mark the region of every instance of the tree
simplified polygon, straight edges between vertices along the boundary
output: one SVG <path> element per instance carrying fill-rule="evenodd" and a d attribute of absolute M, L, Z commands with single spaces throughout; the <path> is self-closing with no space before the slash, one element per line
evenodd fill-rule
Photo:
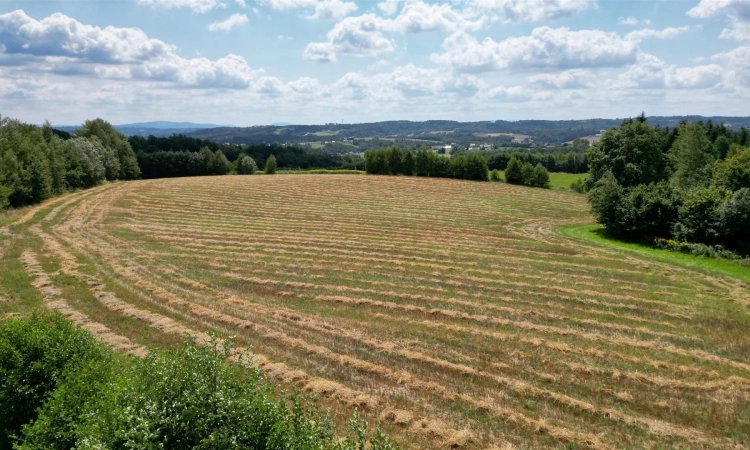
<path fill-rule="evenodd" d="M 502 178 L 498 170 L 492 170 L 490 173 L 490 181 L 493 182 L 498 182 L 502 181 Z"/>
<path fill-rule="evenodd" d="M 403 156 L 400 148 L 396 146 L 392 146 L 388 151 L 388 169 L 390 174 L 395 175 L 402 173 Z"/>
<path fill-rule="evenodd" d="M 549 172 L 539 162 L 534 168 L 532 178 L 531 186 L 540 187 L 550 189 L 550 179 Z"/>
<path fill-rule="evenodd" d="M 524 181 L 522 169 L 522 164 L 513 156 L 509 161 L 505 170 L 504 176 L 507 183 L 512 184 L 523 184 Z"/>
<path fill-rule="evenodd" d="M 596 216 L 597 222 L 603 225 L 608 232 L 614 235 L 622 235 L 624 231 L 624 215 L 621 207 L 624 191 L 613 174 L 607 170 L 604 175 L 600 177 L 589 192 L 589 200 L 592 209 L 592 213 Z"/>
<path fill-rule="evenodd" d="M 675 225 L 673 233 L 676 239 L 689 242 L 699 242 L 709 244 L 716 244 L 721 242 L 721 228 L 719 208 L 732 196 L 731 192 L 723 189 L 713 188 L 698 188 L 688 192 L 683 204 L 679 209 L 679 222 Z"/>
<path fill-rule="evenodd" d="M 432 151 L 427 149 L 422 148 L 417 151 L 416 159 L 415 164 L 415 171 L 417 176 L 429 176 L 431 171 L 430 170 L 431 163 L 430 154 L 434 155 Z"/>
<path fill-rule="evenodd" d="M 733 193 L 732 197 L 719 207 L 718 213 L 723 243 L 727 246 L 741 249 L 745 251 L 750 251 L 750 236 L 747 231 L 750 230 L 750 189 L 743 188 Z"/>
<path fill-rule="evenodd" d="M 274 155 L 270 155 L 266 161 L 265 168 L 265 170 L 264 168 L 266 174 L 275 174 L 277 165 L 276 159 Z"/>
<path fill-rule="evenodd" d="M 604 133 L 601 140 L 588 151 L 590 174 L 588 182 L 593 185 L 608 172 L 612 174 L 620 186 L 627 188 L 640 184 L 647 184 L 653 182 L 658 182 L 667 178 L 667 159 L 662 150 L 662 142 L 664 138 L 657 130 L 645 121 L 632 121 L 625 121 L 619 129 L 615 128 Z"/>
<path fill-rule="evenodd" d="M 533 186 L 534 178 L 534 167 L 529 163 L 522 163 L 521 169 L 523 184 L 527 186 Z"/>
<path fill-rule="evenodd" d="M 714 148 L 707 136 L 705 129 L 698 123 L 688 124 L 684 123 L 680 125 L 678 136 L 670 151 L 669 156 L 675 169 L 672 181 L 676 187 L 685 191 L 695 188 L 707 186 L 710 180 L 712 167 L 716 157 Z"/>
<path fill-rule="evenodd" d="M 255 174 L 258 169 L 257 165 L 254 159 L 246 155 L 241 155 L 236 161 L 235 166 L 236 173 L 242 175 L 248 175 Z"/>
<path fill-rule="evenodd" d="M 714 186 L 724 188 L 732 191 L 736 191 L 742 188 L 750 188 L 750 148 L 746 148 L 733 144 L 727 158 L 716 165 L 713 175 L 712 184 Z"/>
<path fill-rule="evenodd" d="M 413 152 L 409 147 L 403 152 L 402 169 L 402 173 L 408 176 L 412 176 L 415 174 L 416 164 L 415 156 Z"/>
<path fill-rule="evenodd" d="M 488 181 L 488 168 L 486 159 L 482 156 L 476 153 L 470 153 L 466 156 L 465 167 L 465 174 L 464 178 L 466 179 L 478 181 Z"/>
<path fill-rule="evenodd" d="M 622 222 L 623 226 L 622 233 L 636 238 L 641 237 L 652 238 L 656 237 L 667 238 L 671 237 L 674 225 L 678 217 L 678 209 L 681 204 L 681 199 L 666 180 L 658 183 L 642 184 L 630 189 L 623 197 L 621 201 L 621 210 L 623 214 Z"/>
<path fill-rule="evenodd" d="M 120 166 L 117 178 L 126 180 L 133 179 L 137 179 L 140 175 L 140 170 L 138 165 L 136 156 L 127 138 L 109 123 L 101 119 L 85 121 L 81 128 L 75 132 L 77 136 L 89 138 L 95 136 L 99 139 L 104 147 L 108 149 L 112 149 L 117 157 Z"/>

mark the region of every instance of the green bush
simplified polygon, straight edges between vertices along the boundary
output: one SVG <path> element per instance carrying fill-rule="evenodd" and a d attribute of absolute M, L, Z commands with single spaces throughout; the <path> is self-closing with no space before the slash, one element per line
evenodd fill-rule
<path fill-rule="evenodd" d="M 258 169 L 257 165 L 254 159 L 246 155 L 242 155 L 236 160 L 235 165 L 235 170 L 237 174 L 244 175 L 248 175 L 255 174 Z"/>
<path fill-rule="evenodd" d="M 674 226 L 673 236 L 677 240 L 703 243 L 711 245 L 719 244 L 722 240 L 719 208 L 732 194 L 727 190 L 715 188 L 703 188 L 689 191 L 682 205 L 679 209 L 679 220 Z"/>
<path fill-rule="evenodd" d="M 265 174 L 275 174 L 277 166 L 277 164 L 276 159 L 274 155 L 270 155 L 267 160 L 265 164 Z"/>
<path fill-rule="evenodd" d="M 571 183 L 570 188 L 572 191 L 580 193 L 586 193 L 587 191 L 587 187 L 586 183 L 583 178 L 580 178 Z"/>
<path fill-rule="evenodd" d="M 503 181 L 499 171 L 497 170 L 492 170 L 490 173 L 489 177 L 490 181 L 495 182 L 499 182 Z"/>
<path fill-rule="evenodd" d="M 526 184 L 533 187 L 550 188 L 550 179 L 549 172 L 539 162 L 534 168 L 530 179 L 526 180 Z"/>
<path fill-rule="evenodd" d="M 509 161 L 507 167 L 505 171 L 505 179 L 507 183 L 511 184 L 515 184 L 519 185 L 524 183 L 523 165 L 513 156 Z"/>
<path fill-rule="evenodd" d="M 225 363 L 234 354 L 230 341 L 216 341 L 200 347 L 189 337 L 180 349 L 163 352 L 154 351 L 142 359 L 115 355 L 86 332 L 72 327 L 61 315 L 34 315 L 27 319 L 4 319 L 0 321 L 0 447 L 24 450 L 71 449 L 214 449 L 241 448 L 256 449 L 391 450 L 399 448 L 378 429 L 369 432 L 366 423 L 355 414 L 347 438 L 341 439 L 336 435 L 329 419 L 318 414 L 311 399 L 295 393 L 278 393 L 277 388 L 267 382 L 259 369 L 249 369 L 250 358 L 241 354 L 236 364 Z"/>
<path fill-rule="evenodd" d="M 6 318 L 0 322 L 0 448 L 8 448 L 13 435 L 18 435 L 22 426 L 37 418 L 37 410 L 59 386 L 85 366 L 93 362 L 107 365 L 111 359 L 110 352 L 100 344 L 88 333 L 74 327 L 59 314 L 48 314 L 35 312 L 27 319 Z"/>

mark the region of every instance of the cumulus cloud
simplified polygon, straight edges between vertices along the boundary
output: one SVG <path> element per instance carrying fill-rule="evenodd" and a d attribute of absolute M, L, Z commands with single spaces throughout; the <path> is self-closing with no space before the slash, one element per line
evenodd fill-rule
<path fill-rule="evenodd" d="M 234 14 L 223 21 L 213 23 L 209 25 L 209 31 L 229 31 L 234 28 L 248 22 L 248 17 L 244 14 Z"/>
<path fill-rule="evenodd" d="M 697 89 L 714 87 L 722 81 L 724 72 L 721 66 L 712 64 L 689 67 L 679 67 L 667 64 L 655 56 L 648 54 L 641 54 L 637 63 L 620 76 L 618 87 L 626 88 L 649 89 Z"/>
<path fill-rule="evenodd" d="M 633 26 L 642 25 L 640 24 L 646 25 L 650 25 L 651 21 L 647 19 L 641 20 L 638 19 L 634 17 L 621 17 L 618 19 L 618 23 L 624 25 Z"/>
<path fill-rule="evenodd" d="M 708 18 L 720 13 L 724 12 L 729 14 L 729 26 L 723 30 L 719 37 L 726 39 L 732 39 L 740 41 L 750 42 L 750 0 L 702 0 L 697 6 L 688 11 L 688 15 L 695 18 Z"/>
<path fill-rule="evenodd" d="M 634 63 L 639 50 L 636 41 L 621 38 L 618 34 L 595 30 L 572 31 L 567 28 L 540 27 L 533 30 L 530 36 L 510 38 L 497 43 L 489 37 L 480 43 L 473 37 L 463 32 L 457 32 L 447 38 L 443 44 L 444 53 L 432 55 L 433 61 L 450 66 L 459 71 L 476 72 L 499 70 L 549 70 L 598 67 L 619 67 Z"/>
<path fill-rule="evenodd" d="M 498 19 L 506 22 L 527 21 L 545 21 L 556 20 L 576 14 L 588 8 L 596 5 L 596 0 L 473 0 L 469 3 L 473 8 L 491 15 Z"/>
<path fill-rule="evenodd" d="M 138 0 L 139 4 L 155 7 L 170 8 L 189 8 L 195 13 L 205 13 L 217 7 L 225 7 L 225 4 L 218 0 Z"/>
<path fill-rule="evenodd" d="M 448 4 L 429 4 L 421 0 L 407 0 L 398 16 L 392 19 L 384 18 L 372 13 L 354 17 L 348 17 L 335 24 L 333 28 L 327 35 L 327 41 L 310 43 L 305 50 L 304 55 L 307 59 L 324 62 L 336 61 L 336 54 L 346 54 L 368 56 L 395 50 L 393 41 L 385 37 L 384 32 L 415 33 L 437 31 L 452 31 L 460 29 L 474 30 L 483 27 L 483 18 L 474 19 L 454 10 Z"/>
<path fill-rule="evenodd" d="M 377 5 L 380 10 L 386 15 L 391 16 L 395 14 L 398 10 L 401 0 L 387 0 L 382 2 Z"/>
<path fill-rule="evenodd" d="M 568 28 L 551 28 L 546 26 L 534 29 L 529 36 L 513 37 L 497 43 L 489 37 L 480 43 L 473 37 L 462 31 L 457 32 L 446 38 L 443 44 L 443 53 L 432 55 L 432 60 L 463 72 L 481 72 L 501 70 L 521 71 L 526 70 L 561 70 L 579 68 L 621 67 L 634 63 L 640 51 L 638 44 L 646 38 L 670 38 L 688 29 L 669 28 L 664 30 L 641 30 L 630 33 L 623 38 L 616 33 L 597 30 L 572 31 Z"/>
<path fill-rule="evenodd" d="M 545 89 L 577 89 L 589 87 L 590 82 L 593 78 L 593 74 L 590 70 L 576 69 L 572 69 L 561 72 L 549 74 L 538 74 L 528 78 L 529 83 L 534 86 Z"/>
<path fill-rule="evenodd" d="M 347 16 L 358 9 L 354 2 L 339 0 L 263 0 L 264 3 L 277 10 L 302 9 L 313 9 L 314 13 L 307 17 L 311 19 L 339 19 Z"/>
<path fill-rule="evenodd" d="M 108 27 L 104 29 L 83 24 L 65 15 L 58 13 L 41 20 L 35 20 L 20 10 L 0 15 L 0 42 L 4 42 L 0 54 L 5 58 L 18 58 L 5 64 L 27 65 L 33 63 L 38 70 L 65 75 L 86 75 L 101 78 L 126 80 L 131 79 L 173 83 L 184 87 L 242 89 L 255 88 L 262 75 L 260 71 L 251 69 L 242 57 L 230 54 L 215 61 L 204 58 L 183 58 L 176 53 L 175 47 L 156 39 L 150 39 L 141 29 Z"/>

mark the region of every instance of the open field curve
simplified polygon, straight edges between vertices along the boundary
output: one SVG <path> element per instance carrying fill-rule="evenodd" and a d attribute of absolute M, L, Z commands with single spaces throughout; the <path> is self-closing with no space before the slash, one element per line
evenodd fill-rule
<path fill-rule="evenodd" d="M 1 230 L 0 263 L 7 276 L 0 280 L 0 307 L 7 309 L 20 298 L 37 298 L 38 305 L 60 310 L 122 352 L 143 354 L 149 346 L 173 346 L 182 333 L 236 335 L 238 346 L 251 348 L 256 364 L 282 385 L 318 394 L 335 421 L 341 422 L 356 409 L 373 422 L 382 420 L 385 430 L 406 448 L 747 448 L 750 444 L 750 324 L 747 283 L 734 277 L 589 243 L 555 232 L 564 225 L 592 223 L 585 197 L 569 192 L 441 179 L 344 175 L 275 175 L 189 178 L 113 183 L 55 199 L 17 214 L 18 219 Z"/>

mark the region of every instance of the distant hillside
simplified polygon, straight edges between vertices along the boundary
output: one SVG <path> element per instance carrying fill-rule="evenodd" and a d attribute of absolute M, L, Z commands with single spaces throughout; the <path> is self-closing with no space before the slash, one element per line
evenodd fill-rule
<path fill-rule="evenodd" d="M 146 137 L 150 135 L 159 136 L 169 136 L 175 134 L 183 134 L 201 130 L 220 127 L 220 125 L 212 124 L 202 124 L 186 122 L 155 121 L 151 122 L 138 123 L 115 125 L 115 128 L 127 136 L 138 135 Z M 72 133 L 80 126 L 57 126 L 54 128 Z"/>
<path fill-rule="evenodd" d="M 532 141 L 537 144 L 557 144 L 571 141 L 576 138 L 594 135 L 600 132 L 620 125 L 623 119 L 590 119 L 586 120 L 551 121 L 541 120 L 464 122 L 435 120 L 422 122 L 396 121 L 356 124 L 301 125 L 240 127 L 222 127 L 199 130 L 187 133 L 191 136 L 223 143 L 245 144 L 264 143 L 292 143 L 318 145 L 327 142 L 351 142 L 358 140 L 377 138 L 398 138 L 427 143 L 443 143 L 471 141 L 478 143 L 486 141 L 499 144 L 512 142 L 514 135 L 530 136 Z M 715 125 L 723 124 L 735 128 L 750 127 L 750 117 L 726 117 L 677 116 L 673 117 L 648 117 L 650 123 L 664 127 L 675 127 L 682 120 L 706 122 L 710 119 Z"/>

